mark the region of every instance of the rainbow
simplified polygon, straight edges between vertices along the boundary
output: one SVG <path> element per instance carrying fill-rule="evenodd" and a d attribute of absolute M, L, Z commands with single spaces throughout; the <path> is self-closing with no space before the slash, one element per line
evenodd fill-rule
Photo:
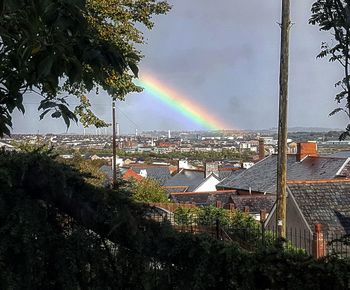
<path fill-rule="evenodd" d="M 150 94 L 155 98 L 177 111 L 183 115 L 188 119 L 206 129 L 213 130 L 218 130 L 229 129 L 230 126 L 222 121 L 211 113 L 207 111 L 199 104 L 192 101 L 188 98 L 161 83 L 153 77 L 149 75 L 146 75 L 136 81 L 137 85 L 142 87 Z"/>

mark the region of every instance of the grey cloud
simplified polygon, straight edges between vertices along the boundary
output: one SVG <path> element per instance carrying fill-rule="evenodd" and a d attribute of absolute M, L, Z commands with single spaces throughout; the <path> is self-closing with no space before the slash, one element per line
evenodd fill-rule
<path fill-rule="evenodd" d="M 147 72 L 154 75 L 164 84 L 182 93 L 187 97 L 203 106 L 215 116 L 219 116 L 230 123 L 245 128 L 268 128 L 277 126 L 277 117 L 280 29 L 277 23 L 280 19 L 280 1 L 272 0 L 248 0 L 242 1 L 222 0 L 218 1 L 208 0 L 172 0 L 173 9 L 165 16 L 155 17 L 156 24 L 153 30 L 144 34 L 149 44 L 141 47 L 145 57 L 140 66 L 140 76 Z M 331 34 L 319 32 L 317 28 L 308 24 L 312 0 L 301 0 L 291 2 L 293 27 L 291 33 L 289 108 L 289 125 L 308 126 L 343 127 L 344 118 L 337 116 L 329 119 L 328 114 L 335 105 L 333 99 L 336 92 L 333 85 L 341 75 L 341 68 L 334 63 L 329 64 L 326 60 L 316 60 L 321 42 L 331 40 Z M 145 93 L 129 95 L 125 102 L 119 102 L 120 109 L 132 120 L 148 129 L 179 129 L 186 126 L 195 128 L 195 125 L 178 113 L 162 104 Z M 16 128 L 31 128 L 37 126 L 41 128 L 62 130 L 61 123 L 48 121 L 39 125 L 30 118 L 23 121 L 22 117 L 16 115 Z M 94 109 L 103 117 L 110 121 L 109 100 L 108 96 L 99 97 L 95 99 L 107 105 Z M 125 117 L 120 116 L 123 130 L 134 132 L 134 127 Z"/>

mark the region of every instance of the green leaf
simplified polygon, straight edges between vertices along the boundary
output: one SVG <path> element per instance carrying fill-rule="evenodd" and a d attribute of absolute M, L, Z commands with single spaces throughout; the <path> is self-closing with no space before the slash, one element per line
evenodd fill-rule
<path fill-rule="evenodd" d="M 129 62 L 129 66 L 135 77 L 138 77 L 139 70 L 137 66 L 134 62 Z"/>
<path fill-rule="evenodd" d="M 56 118 L 62 117 L 60 116 L 62 115 L 60 111 L 57 111 L 53 113 L 52 112 L 51 117 Z"/>
<path fill-rule="evenodd" d="M 329 116 L 331 116 L 341 111 L 343 111 L 343 109 L 341 108 L 338 108 L 334 109 L 330 114 L 329 112 Z"/>
<path fill-rule="evenodd" d="M 46 114 L 50 111 L 52 110 L 50 109 L 45 110 L 43 113 L 40 114 L 40 120 L 42 120 Z"/>
<path fill-rule="evenodd" d="M 37 69 L 38 77 L 40 78 L 45 77 L 49 75 L 51 71 L 53 63 L 54 63 L 54 57 L 51 55 L 49 55 L 41 61 L 38 65 Z"/>
<path fill-rule="evenodd" d="M 57 106 L 58 105 L 54 102 L 46 100 L 42 101 L 41 101 L 39 106 L 38 109 L 38 110 L 42 109 L 44 110 L 49 108 L 53 108 Z"/>

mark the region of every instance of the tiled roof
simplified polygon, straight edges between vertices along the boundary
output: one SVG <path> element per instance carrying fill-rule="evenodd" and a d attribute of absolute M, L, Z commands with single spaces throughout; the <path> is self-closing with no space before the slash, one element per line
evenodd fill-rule
<path fill-rule="evenodd" d="M 172 193 L 181 192 L 185 192 L 188 188 L 188 186 L 162 186 L 162 187 L 168 194 Z"/>
<path fill-rule="evenodd" d="M 232 188 L 236 189 L 249 190 L 250 187 L 252 191 L 266 192 L 274 185 L 276 173 L 277 155 L 271 155 L 248 169 L 235 176 L 229 177 L 225 179 L 217 185 L 217 188 Z M 294 162 L 295 158 L 294 156 L 293 161 L 289 156 L 288 163 Z"/>
<path fill-rule="evenodd" d="M 237 193 L 233 190 L 227 190 L 229 191 L 225 191 L 219 192 L 221 191 L 209 192 L 193 192 L 179 193 L 175 193 L 171 194 L 171 197 L 175 203 L 191 203 L 195 204 L 199 206 L 204 206 L 215 205 L 217 201 L 221 201 L 222 205 L 224 205 L 231 202 L 231 196 L 235 195 Z"/>
<path fill-rule="evenodd" d="M 346 163 L 343 167 L 339 173 L 339 175 L 343 177 L 348 177 L 346 178 L 350 177 L 350 159 L 348 159 Z"/>
<path fill-rule="evenodd" d="M 307 157 L 301 162 L 296 162 L 291 165 L 287 172 L 287 180 L 311 180 L 330 179 L 335 178 L 338 172 L 346 161 L 347 160 L 343 158 L 321 157 Z"/>
<path fill-rule="evenodd" d="M 100 171 L 102 171 L 108 178 L 112 178 L 113 176 L 113 171 L 111 167 L 112 166 L 104 165 L 100 167 Z"/>
<path fill-rule="evenodd" d="M 219 188 L 228 188 L 246 190 L 252 189 L 252 191 L 261 192 L 275 193 L 276 174 L 277 166 L 277 155 L 272 155 L 257 163 L 253 166 L 237 175 L 225 179 L 216 186 Z M 346 162 L 346 159 L 342 158 L 320 157 L 307 157 L 300 162 L 296 162 L 296 158 L 295 155 L 288 155 L 287 162 L 287 180 L 308 180 L 331 179 L 336 177 L 338 172 Z"/>
<path fill-rule="evenodd" d="M 148 165 L 143 166 L 137 165 L 139 166 L 133 166 L 131 167 L 133 171 L 134 171 L 138 174 L 140 174 L 141 170 L 146 170 L 147 174 L 147 178 L 151 178 L 156 180 L 162 185 L 164 185 L 166 182 L 171 176 L 170 171 L 168 166 L 146 166 Z"/>
<path fill-rule="evenodd" d="M 204 180 L 204 171 L 183 169 L 175 175 L 168 179 L 164 184 L 166 186 L 186 186 L 188 187 L 188 191 L 192 191 L 196 189 Z"/>
<path fill-rule="evenodd" d="M 349 158 L 350 156 L 350 151 L 341 151 L 339 152 L 334 153 L 328 156 L 332 157 L 347 158 Z"/>
<path fill-rule="evenodd" d="M 345 181 L 337 180 L 325 181 L 292 182 L 288 183 L 288 192 L 291 193 L 310 227 L 313 229 L 314 225 L 318 223 L 322 224 L 325 232 L 332 234 L 342 235 L 343 234 L 350 234 L 350 180 Z"/>
<path fill-rule="evenodd" d="M 124 180 L 128 180 L 133 179 L 137 181 L 141 181 L 143 178 L 142 176 L 138 174 L 134 171 L 132 169 L 128 169 L 127 171 L 123 173 L 123 178 Z"/>
<path fill-rule="evenodd" d="M 233 202 L 234 203 L 236 208 L 244 212 L 244 208 L 247 207 L 249 208 L 249 212 L 254 213 L 259 213 L 261 209 L 262 210 L 266 210 L 269 213 L 276 199 L 276 196 L 270 195 L 236 195 L 231 197 Z"/>
<path fill-rule="evenodd" d="M 228 177 L 232 177 L 241 173 L 241 172 L 246 169 L 240 168 L 236 168 L 232 170 L 232 168 L 227 169 L 219 168 L 219 179 L 222 180 Z"/>

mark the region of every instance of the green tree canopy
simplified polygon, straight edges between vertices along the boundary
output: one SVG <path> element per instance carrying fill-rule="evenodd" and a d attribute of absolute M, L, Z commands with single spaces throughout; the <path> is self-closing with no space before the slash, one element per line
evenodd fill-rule
<path fill-rule="evenodd" d="M 167 197 L 166 192 L 157 181 L 149 178 L 145 178 L 138 182 L 133 181 L 131 188 L 132 196 L 135 201 L 142 202 L 169 202 L 168 198 Z"/>
<path fill-rule="evenodd" d="M 52 117 L 57 118 L 62 117 L 68 127 L 71 120 L 77 121 L 79 116 L 82 123 L 86 126 L 92 124 L 99 126 L 106 126 L 104 122 L 96 117 L 90 109 L 90 102 L 86 96 L 88 92 L 101 88 L 114 98 L 124 98 L 129 91 L 137 91 L 141 89 L 132 84 L 132 78 L 138 75 L 137 65 L 142 55 L 135 48 L 135 44 L 143 42 L 142 33 L 136 27 L 136 23 L 144 24 L 148 28 L 152 27 L 151 17 L 156 14 L 161 14 L 169 11 L 169 5 L 165 2 L 150 0 L 135 1 L 121 0 L 3 0 L 0 5 L 0 135 L 9 134 L 12 123 L 11 115 L 15 109 L 25 112 L 23 100 L 29 91 L 37 93 L 43 97 L 38 109 L 42 110 L 41 118 L 50 112 Z M 79 103 L 73 110 L 69 108 L 68 95 L 77 97 Z"/>
<path fill-rule="evenodd" d="M 344 70 L 344 77 L 334 85 L 340 89 L 339 93 L 334 97 L 338 105 L 330 114 L 331 115 L 341 112 L 345 113 L 345 114 L 349 120 L 349 123 L 339 138 L 342 140 L 350 136 L 350 56 L 349 50 L 350 46 L 350 9 L 348 0 L 317 0 L 312 6 L 312 15 L 309 21 L 311 24 L 320 26 L 320 30 L 333 32 L 334 40 L 332 43 L 322 42 L 321 51 L 317 57 L 320 58 L 328 57 L 330 62 L 338 62 Z"/>

